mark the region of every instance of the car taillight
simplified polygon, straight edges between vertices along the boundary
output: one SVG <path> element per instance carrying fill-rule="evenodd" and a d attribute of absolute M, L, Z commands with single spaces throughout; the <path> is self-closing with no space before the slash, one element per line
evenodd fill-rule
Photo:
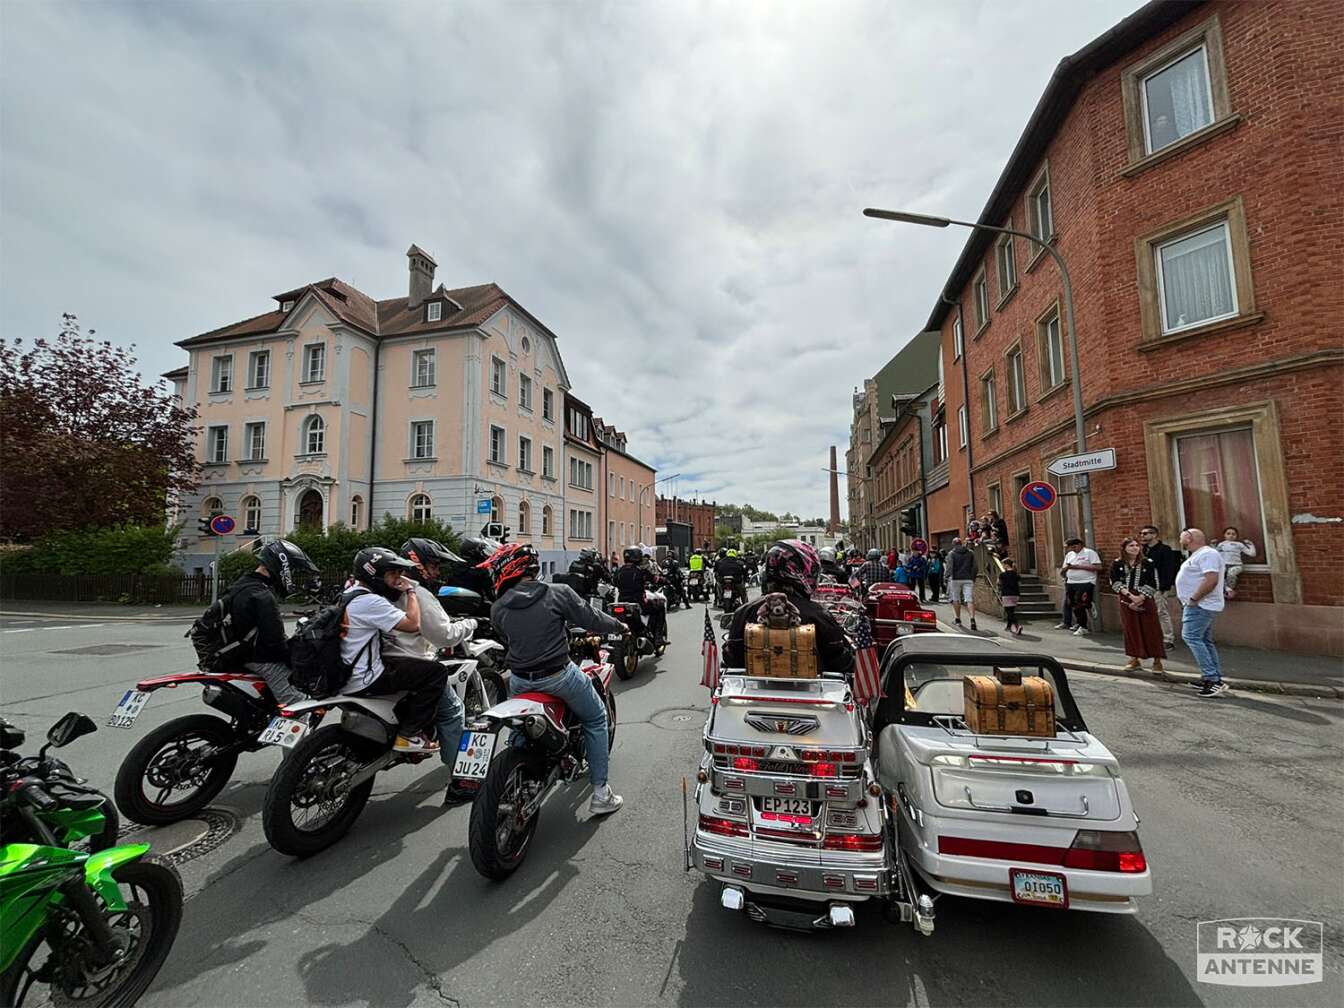
<path fill-rule="evenodd" d="M 804 763 L 824 762 L 828 761 L 837 763 L 844 762 L 856 762 L 856 754 L 851 751 L 830 751 L 806 749 L 801 751 L 800 758 Z"/>
<path fill-rule="evenodd" d="M 816 763 L 808 766 L 808 770 L 811 776 L 827 778 L 838 776 L 838 769 L 835 763 Z"/>
<path fill-rule="evenodd" d="M 916 610 L 907 611 L 906 617 L 909 621 L 936 623 L 937 618 L 934 612 L 926 610 Z"/>
<path fill-rule="evenodd" d="M 1063 861 L 1064 866 L 1078 869 L 1132 873 L 1140 873 L 1146 870 L 1146 861 L 1137 834 L 1131 831 L 1103 831 L 1083 830 L 1078 831 L 1071 846 L 1064 856 Z"/>
<path fill-rule="evenodd" d="M 832 834 L 825 837 L 822 845 L 824 849 L 832 850 L 870 852 L 882 850 L 883 839 L 881 834 Z"/>
<path fill-rule="evenodd" d="M 617 615 L 624 615 L 626 611 L 624 607 L 618 607 L 613 607 L 613 613 Z"/>
<path fill-rule="evenodd" d="M 753 772 L 758 770 L 759 764 L 755 758 L 739 756 L 733 759 L 732 765 L 734 770 Z"/>
<path fill-rule="evenodd" d="M 748 835 L 748 828 L 746 824 L 725 819 L 700 815 L 698 821 L 699 829 L 709 833 L 725 836 L 740 836 L 744 837 Z"/>

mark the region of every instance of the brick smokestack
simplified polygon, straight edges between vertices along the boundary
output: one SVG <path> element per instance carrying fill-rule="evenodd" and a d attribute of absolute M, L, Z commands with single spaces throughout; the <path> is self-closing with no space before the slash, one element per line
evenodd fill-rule
<path fill-rule="evenodd" d="M 830 446 L 830 518 L 828 531 L 833 535 L 837 533 L 840 526 L 837 454 L 836 446 Z"/>

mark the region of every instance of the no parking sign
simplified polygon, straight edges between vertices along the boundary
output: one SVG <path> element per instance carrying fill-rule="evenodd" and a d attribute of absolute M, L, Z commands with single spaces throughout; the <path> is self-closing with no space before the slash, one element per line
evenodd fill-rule
<path fill-rule="evenodd" d="M 1029 511 L 1036 512 L 1045 512 L 1057 502 L 1058 496 L 1056 489 L 1050 484 L 1043 481 L 1033 481 L 1024 486 L 1020 495 L 1020 501 L 1023 507 Z"/>

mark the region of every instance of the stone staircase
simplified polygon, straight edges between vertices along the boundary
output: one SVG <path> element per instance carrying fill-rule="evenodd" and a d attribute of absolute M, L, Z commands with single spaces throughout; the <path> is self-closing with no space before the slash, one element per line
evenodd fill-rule
<path fill-rule="evenodd" d="M 1059 607 L 1051 601 L 1040 578 L 1035 575 L 1021 573 L 1020 578 L 1021 591 L 1017 614 L 1023 621 L 1050 619 L 1057 622 L 1059 617 Z"/>

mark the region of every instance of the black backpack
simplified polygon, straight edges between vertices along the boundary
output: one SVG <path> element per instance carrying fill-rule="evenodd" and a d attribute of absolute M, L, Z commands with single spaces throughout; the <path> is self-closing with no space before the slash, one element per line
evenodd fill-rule
<path fill-rule="evenodd" d="M 291 685 L 314 699 L 323 699 L 336 695 L 347 683 L 355 666 L 377 638 L 376 632 L 355 657 L 355 662 L 348 664 L 341 658 L 341 642 L 347 629 L 346 608 L 356 597 L 370 593 L 362 589 L 346 593 L 336 604 L 323 608 L 307 621 L 288 641 Z"/>
<path fill-rule="evenodd" d="M 203 614 L 194 621 L 185 636 L 189 638 L 196 652 L 199 670 L 209 674 L 219 673 L 238 667 L 252 657 L 252 646 L 259 630 L 255 627 L 241 638 L 235 637 L 231 607 L 233 599 L 233 593 L 227 593 L 207 608 Z"/>

